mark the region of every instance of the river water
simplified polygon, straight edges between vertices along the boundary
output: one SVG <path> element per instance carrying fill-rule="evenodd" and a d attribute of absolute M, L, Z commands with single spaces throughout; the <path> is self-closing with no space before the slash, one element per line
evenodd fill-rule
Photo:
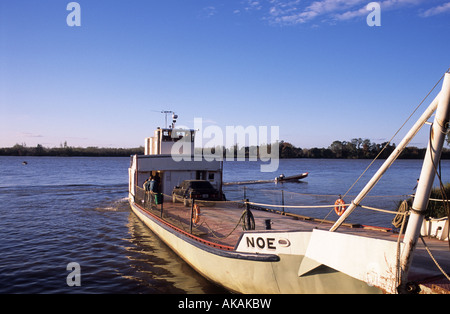
<path fill-rule="evenodd" d="M 127 200 L 129 158 L 0 157 L 0 158 L 0 293 L 146 293 L 151 294 L 194 293 L 225 293 L 222 289 L 210 283 L 195 272 L 154 235 L 130 210 Z M 331 160 L 300 159 L 296 160 L 281 160 L 277 173 L 261 173 L 259 162 L 224 162 L 224 181 L 269 180 L 282 173 L 287 176 L 309 171 L 309 176 L 300 183 L 273 184 L 231 185 L 224 187 L 228 199 L 241 199 L 245 197 L 253 201 L 278 204 L 283 200 L 286 206 L 301 202 L 321 204 L 333 202 L 339 194 L 344 195 L 361 174 L 371 161 L 364 160 Z M 380 207 L 393 210 L 396 202 L 412 193 L 420 173 L 421 161 L 409 160 L 399 160 L 388 172 L 368 198 L 367 205 Z M 349 221 L 389 227 L 392 215 L 362 210 L 356 210 Z M 70 262 L 80 265 L 81 278 L 79 286 L 69 286 L 66 281 L 71 272 L 67 267 Z M 382 162 L 376 163 L 346 196 L 346 202 L 350 200 L 369 179 Z M 338 217 L 328 210 L 305 210 L 285 208 L 295 212 L 334 220 Z M 442 161 L 443 182 L 449 181 L 450 161 Z M 23 165 L 25 159 L 29 164 Z"/>

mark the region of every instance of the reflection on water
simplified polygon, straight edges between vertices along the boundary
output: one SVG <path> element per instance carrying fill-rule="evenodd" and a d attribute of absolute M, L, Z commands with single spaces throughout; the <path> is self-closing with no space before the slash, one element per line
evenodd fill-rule
<path fill-rule="evenodd" d="M 129 217 L 130 245 L 126 248 L 130 266 L 136 273 L 133 279 L 138 281 L 143 285 L 147 285 L 153 289 L 160 293 L 194 293 L 192 294 L 206 293 L 210 294 L 217 293 L 227 293 L 227 291 L 211 283 L 196 272 L 177 255 L 166 245 L 132 213 Z"/>
<path fill-rule="evenodd" d="M 225 292 L 199 275 L 178 257 L 165 245 L 131 212 L 127 197 L 127 176 L 128 158 L 29 158 L 27 167 L 21 165 L 22 159 L 13 157 L 0 157 L 0 173 L 2 177 L 0 185 L 0 293 L 67 293 L 120 293 L 158 294 L 167 293 L 221 293 Z M 68 287 L 66 280 L 70 272 L 65 268 L 72 262 L 80 264 L 81 286 Z"/>

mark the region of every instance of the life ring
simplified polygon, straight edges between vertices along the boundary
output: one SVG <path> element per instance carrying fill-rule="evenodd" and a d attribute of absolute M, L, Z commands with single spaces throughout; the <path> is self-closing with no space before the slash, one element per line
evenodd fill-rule
<path fill-rule="evenodd" d="M 345 203 L 343 199 L 340 198 L 336 200 L 334 209 L 336 213 L 338 216 L 342 216 L 346 210 L 346 208 Z"/>
<path fill-rule="evenodd" d="M 192 218 L 192 222 L 195 224 L 197 224 L 200 220 L 200 206 L 196 204 L 195 204 L 193 208 Z"/>

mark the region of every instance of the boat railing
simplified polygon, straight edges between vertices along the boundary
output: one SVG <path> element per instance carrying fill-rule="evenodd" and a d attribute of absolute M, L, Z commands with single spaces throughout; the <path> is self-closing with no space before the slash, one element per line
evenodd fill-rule
<path fill-rule="evenodd" d="M 312 194 L 289 191 L 281 188 L 269 189 L 254 188 L 247 186 L 225 186 L 224 190 L 228 198 L 243 199 L 249 199 L 252 205 L 267 208 L 284 213 L 296 214 L 334 222 L 340 217 L 335 211 L 335 202 L 342 197 L 340 195 L 320 194 Z M 393 214 L 397 216 L 401 203 L 411 197 L 409 193 L 401 195 L 368 195 L 364 201 L 358 206 L 358 210 L 348 219 L 348 222 L 354 224 L 370 224 L 388 228 L 392 227 Z M 354 195 L 348 195 L 344 197 L 344 206 L 348 208 L 355 197 Z"/>
<path fill-rule="evenodd" d="M 175 199 L 170 195 L 148 191 L 138 187 L 136 188 L 135 203 L 148 212 L 161 219 L 176 228 L 182 231 L 218 244 L 234 243 L 241 233 L 237 232 L 246 228 L 251 229 L 251 225 L 246 227 L 245 222 L 246 203 L 242 200 L 238 201 L 210 201 L 196 200 L 190 201 L 186 204 Z M 229 238 L 235 238 L 233 241 Z"/>
<path fill-rule="evenodd" d="M 182 231 L 218 244 L 235 243 L 243 230 L 263 230 L 271 227 L 265 220 L 255 221 L 251 212 L 257 210 L 269 211 L 296 219 L 302 219 L 319 223 L 333 224 L 339 216 L 335 212 L 335 202 L 338 195 L 318 195 L 304 194 L 280 190 L 243 189 L 241 187 L 233 192 L 226 188 L 227 198 L 234 198 L 234 200 L 222 201 L 213 201 L 195 200 L 185 203 L 172 197 L 172 195 L 167 195 L 150 192 L 138 187 L 136 190 L 135 203 L 154 215 Z M 392 215 L 385 214 L 399 214 L 394 210 L 386 210 L 368 206 L 361 206 L 361 214 L 355 212 L 354 217 L 360 218 L 363 222 L 375 217 L 374 213 L 383 214 L 379 217 L 384 217 L 386 224 L 380 225 L 376 220 L 372 223 L 368 223 L 364 225 L 374 225 L 382 227 L 391 227 Z M 390 200 L 389 204 L 395 207 L 395 203 L 401 201 L 403 196 L 395 195 L 396 196 L 372 197 L 365 200 L 373 199 L 375 203 L 379 203 L 381 199 Z M 351 227 L 361 227 L 358 221 L 348 221 L 347 224 Z M 351 198 L 349 198 L 344 206 L 350 206 Z M 407 215 L 406 212 L 399 215 Z"/>

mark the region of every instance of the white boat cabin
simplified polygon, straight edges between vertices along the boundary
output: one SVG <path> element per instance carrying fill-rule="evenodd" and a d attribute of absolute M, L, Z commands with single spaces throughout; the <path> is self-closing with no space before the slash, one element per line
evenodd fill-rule
<path fill-rule="evenodd" d="M 223 166 L 223 161 L 210 161 L 206 160 L 202 157 L 194 156 L 194 142 L 195 130 L 167 128 L 158 128 L 155 132 L 154 136 L 145 139 L 145 148 L 144 155 L 135 155 L 131 156 L 131 164 L 129 170 L 129 191 L 131 195 L 136 196 L 136 186 L 142 188 L 145 181 L 152 175 L 160 177 L 160 192 L 170 197 L 174 187 L 181 184 L 185 180 L 208 180 L 220 193 L 222 190 Z M 184 141 L 183 145 L 178 145 L 173 149 L 175 144 L 182 140 Z"/>

